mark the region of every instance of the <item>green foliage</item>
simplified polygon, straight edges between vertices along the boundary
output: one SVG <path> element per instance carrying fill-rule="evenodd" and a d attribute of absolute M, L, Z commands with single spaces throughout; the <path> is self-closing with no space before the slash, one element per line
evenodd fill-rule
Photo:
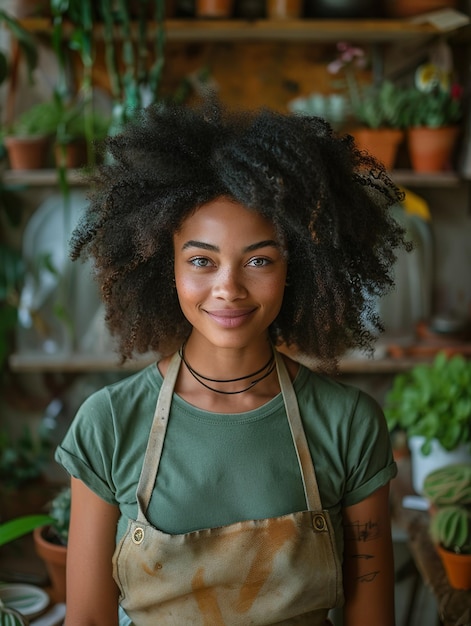
<path fill-rule="evenodd" d="M 390 81 L 385 81 L 378 87 L 371 86 L 361 91 L 361 96 L 354 107 L 354 112 L 355 116 L 360 122 L 368 127 L 373 128 L 387 127 L 392 128 L 402 128 L 406 127 L 407 118 L 405 109 L 407 104 L 407 92 Z"/>
<path fill-rule="evenodd" d="M 71 495 L 70 487 L 65 487 L 57 494 L 51 502 L 48 508 L 49 515 L 51 519 L 48 538 L 61 544 L 62 545 L 67 545 L 70 521 Z"/>
<path fill-rule="evenodd" d="M 2 24 L 8 28 L 11 34 L 17 41 L 26 61 L 30 80 L 32 81 L 32 71 L 36 68 L 38 59 L 37 49 L 33 38 L 29 32 L 20 25 L 19 21 L 5 11 L 0 9 L 0 25 Z M 4 52 L 0 51 L 0 85 L 9 76 L 9 65 L 8 60 Z"/>
<path fill-rule="evenodd" d="M 426 439 L 421 451 L 426 455 L 430 453 L 432 440 L 435 439 L 448 451 L 455 449 L 459 444 L 469 444 L 471 440 L 471 363 L 459 355 L 449 358 L 442 352 L 435 357 L 433 363 L 416 365 L 410 370 L 395 377 L 392 387 L 386 396 L 384 408 L 389 430 L 400 429 L 407 433 L 407 437 L 422 436 Z"/>
<path fill-rule="evenodd" d="M 84 138 L 86 125 L 90 125 L 92 129 L 93 139 L 101 139 L 107 135 L 109 120 L 97 112 L 85 110 L 84 102 L 65 102 L 56 94 L 51 100 L 38 103 L 34 105 L 18 117 L 16 121 L 10 128 L 5 130 L 5 134 L 13 134 L 19 136 L 44 135 L 54 136 L 59 143 L 67 143 L 75 139 Z"/>
<path fill-rule="evenodd" d="M 17 306 L 20 286 L 22 282 L 24 274 L 24 263 L 19 252 L 0 242 L 0 369 L 1 369 L 10 350 L 11 336 L 16 325 L 17 317 Z"/>
<path fill-rule="evenodd" d="M 38 514 L 36 515 L 28 515 L 19 517 L 8 521 L 0 525 L 0 546 L 4 545 L 34 530 L 35 528 L 53 522 L 52 518 L 47 515 L 42 515 Z"/>
<path fill-rule="evenodd" d="M 428 92 L 419 90 L 415 88 L 410 88 L 405 94 L 405 99 L 404 120 L 406 125 L 411 127 L 422 126 L 433 128 L 457 124 L 461 121 L 463 114 L 463 110 L 461 97 L 453 91 L 447 91 L 437 88 Z"/>
<path fill-rule="evenodd" d="M 25 427 L 18 437 L 12 437 L 4 428 L 0 433 L 0 480 L 2 484 L 9 489 L 14 490 L 24 483 L 28 481 L 39 477 L 49 459 L 49 455 L 51 447 L 51 443 L 48 436 L 40 430 L 37 437 L 33 437 L 31 430 Z"/>
<path fill-rule="evenodd" d="M 439 507 L 450 505 L 463 505 L 471 507 L 471 464 L 461 463 L 438 468 L 427 475 L 425 478 L 423 486 L 423 493 L 426 499 L 431 503 Z"/>
<path fill-rule="evenodd" d="M 429 530 L 432 540 L 446 549 L 454 552 L 458 554 L 471 554 L 471 510 L 463 506 L 450 505 L 440 509 L 432 515 Z"/>

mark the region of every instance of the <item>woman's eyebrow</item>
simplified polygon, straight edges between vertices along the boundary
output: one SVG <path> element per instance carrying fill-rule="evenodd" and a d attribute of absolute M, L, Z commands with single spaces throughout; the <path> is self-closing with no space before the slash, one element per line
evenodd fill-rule
<path fill-rule="evenodd" d="M 210 251 L 218 252 L 220 251 L 219 247 L 205 242 L 201 242 L 196 240 L 190 240 L 186 242 L 182 245 L 182 250 L 193 247 L 199 248 Z"/>
<path fill-rule="evenodd" d="M 182 245 L 182 250 L 193 247 L 199 248 L 210 251 L 220 252 L 220 248 L 215 245 L 195 240 L 189 240 Z M 266 247 L 273 247 L 279 249 L 280 245 L 274 240 L 262 240 L 262 241 L 251 244 L 243 249 L 243 252 L 250 252 Z"/>

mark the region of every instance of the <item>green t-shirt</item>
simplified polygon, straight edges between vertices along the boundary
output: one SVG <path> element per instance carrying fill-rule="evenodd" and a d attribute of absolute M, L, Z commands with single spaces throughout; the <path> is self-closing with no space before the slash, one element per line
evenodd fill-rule
<path fill-rule="evenodd" d="M 155 488 L 146 516 L 154 526 L 167 533 L 178 534 L 230 524 L 241 520 L 269 518 L 307 509 L 299 468 L 281 393 L 262 407 L 242 414 L 217 414 L 198 409 L 174 394 L 169 422 Z M 323 507 L 330 510 L 340 556 L 343 550 L 341 526 L 341 507 L 357 503 L 388 482 L 396 474 L 386 422 L 379 405 L 364 392 L 313 372 L 301 366 L 293 383 L 317 477 Z M 56 459 L 73 476 L 79 478 L 105 501 L 119 505 L 121 512 L 117 533 L 117 541 L 124 534 L 128 519 L 137 517 L 136 490 L 162 377 L 155 364 L 91 395 L 80 408 L 56 454 Z"/>

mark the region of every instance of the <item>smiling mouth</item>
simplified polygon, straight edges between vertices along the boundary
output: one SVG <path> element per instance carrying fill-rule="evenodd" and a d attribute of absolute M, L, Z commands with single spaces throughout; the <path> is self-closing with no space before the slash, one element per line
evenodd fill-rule
<path fill-rule="evenodd" d="M 206 311 L 209 317 L 222 326 L 229 328 L 234 328 L 243 324 L 252 314 L 255 310 L 255 308 L 251 308 L 249 309 L 227 309 Z"/>

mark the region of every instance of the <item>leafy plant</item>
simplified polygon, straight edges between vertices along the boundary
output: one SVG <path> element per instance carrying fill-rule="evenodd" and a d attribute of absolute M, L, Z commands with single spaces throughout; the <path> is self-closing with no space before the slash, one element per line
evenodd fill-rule
<path fill-rule="evenodd" d="M 425 440 L 421 450 L 424 455 L 430 454 L 432 440 L 435 439 L 448 451 L 455 449 L 459 444 L 471 444 L 471 362 L 458 355 L 448 358 L 445 352 L 440 352 L 431 364 L 418 364 L 408 371 L 397 375 L 390 390 L 386 395 L 384 408 L 389 430 L 401 429 L 409 436 L 423 436 Z"/>
<path fill-rule="evenodd" d="M 51 443 L 49 438 L 44 432 L 40 431 L 37 437 L 33 437 L 31 430 L 25 427 L 18 437 L 11 436 L 8 431 L 4 430 L 0 431 L 0 478 L 3 486 L 10 490 L 15 490 L 26 482 L 39 477 L 49 459 L 49 455 L 51 447 Z"/>
<path fill-rule="evenodd" d="M 32 80 L 32 71 L 36 68 L 38 59 L 37 49 L 34 41 L 30 33 L 25 29 L 21 25 L 16 18 L 12 16 L 4 10 L 0 9 L 0 25 L 4 25 L 9 30 L 11 34 L 16 40 L 26 60 L 30 80 Z M 0 85 L 6 80 L 9 74 L 9 62 L 6 54 L 0 50 Z"/>
<path fill-rule="evenodd" d="M 91 112 L 85 111 L 84 103 L 80 101 L 65 102 L 55 95 L 52 99 L 35 104 L 18 117 L 14 124 L 4 130 L 4 133 L 19 135 L 48 135 L 55 138 L 59 143 L 64 144 L 75 139 L 85 137 L 85 125 L 91 125 L 94 139 L 101 139 L 106 136 L 109 123 L 107 118 L 92 110 Z"/>
<path fill-rule="evenodd" d="M 38 54 L 36 45 L 32 36 L 20 23 L 17 19 L 4 10 L 0 9 L 0 27 L 4 26 L 9 32 L 12 37 L 13 42 L 17 44 L 25 60 L 29 80 L 32 85 L 33 82 L 33 72 L 37 66 L 38 60 Z M 0 49 L 0 85 L 8 80 L 12 73 L 14 67 L 9 58 L 9 52 Z M 15 105 L 13 95 L 14 88 L 13 87 L 14 81 L 11 80 L 5 101 L 6 103 L 6 112 L 3 117 L 9 124 L 13 119 Z M 10 48 L 14 48 L 11 44 Z"/>
<path fill-rule="evenodd" d="M 392 81 L 385 80 L 380 85 L 364 84 L 357 77 L 357 72 L 365 69 L 368 61 L 363 49 L 351 45 L 345 42 L 338 42 L 337 47 L 338 57 L 327 66 L 328 71 L 332 74 L 343 72 L 353 115 L 360 123 L 370 128 L 386 127 L 391 128 L 404 128 L 406 124 L 404 116 L 404 107 L 406 103 L 406 93 L 404 89 L 395 85 Z"/>
<path fill-rule="evenodd" d="M 404 117 L 407 126 L 424 126 L 432 128 L 458 124 L 462 120 L 463 114 L 462 93 L 462 89 L 459 85 L 455 85 L 449 90 L 444 90 L 437 85 L 432 91 L 427 92 L 421 91 L 416 88 L 411 88 L 406 92 L 405 97 Z"/>
<path fill-rule="evenodd" d="M 44 537 L 49 541 L 62 545 L 67 545 L 70 521 L 71 495 L 71 491 L 69 486 L 62 489 L 53 499 L 48 506 L 48 511 L 50 519 L 48 532 Z"/>
<path fill-rule="evenodd" d="M 28 515 L 19 517 L 0 524 L 0 547 L 10 542 L 27 534 L 36 528 L 52 522 L 52 518 L 47 515 L 36 514 L 38 515 Z"/>
<path fill-rule="evenodd" d="M 385 127 L 394 128 L 403 128 L 407 126 L 407 92 L 402 88 L 396 86 L 390 81 L 385 81 L 378 87 L 373 86 L 361 91 L 361 97 L 354 107 L 354 112 L 355 116 L 361 123 L 370 128 L 381 128 Z"/>
<path fill-rule="evenodd" d="M 24 275 L 24 262 L 19 252 L 3 243 L 0 243 L 0 371 L 1 371 L 11 347 L 12 335 L 17 319 L 17 310 L 19 298 L 19 291 Z"/>
<path fill-rule="evenodd" d="M 420 65 L 416 70 L 414 80 L 414 87 L 408 89 L 406 93 L 406 120 L 408 126 L 424 126 L 432 128 L 458 124 L 463 118 L 463 90 L 460 84 L 453 80 L 451 72 L 444 69 L 439 65 L 430 62 Z"/>

